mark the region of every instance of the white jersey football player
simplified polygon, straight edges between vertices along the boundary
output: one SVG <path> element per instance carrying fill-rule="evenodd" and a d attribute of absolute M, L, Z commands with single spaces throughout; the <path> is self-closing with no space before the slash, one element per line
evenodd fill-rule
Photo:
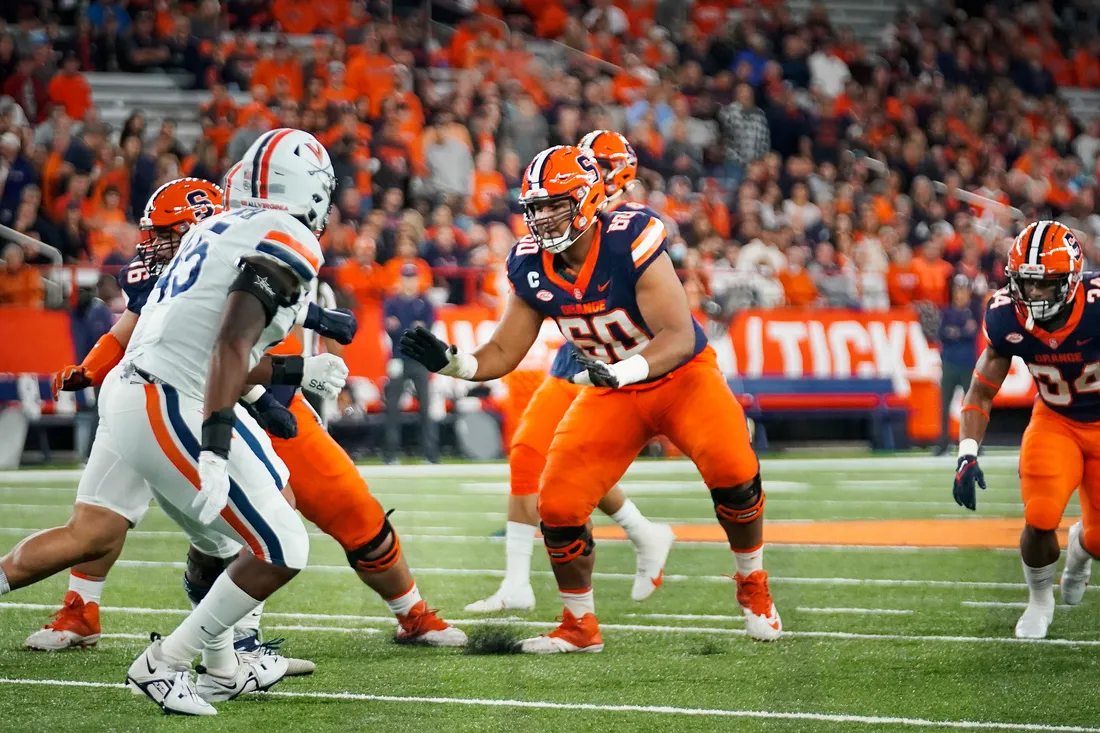
<path fill-rule="evenodd" d="M 327 151 L 312 135 L 298 130 L 278 129 L 259 138 L 227 178 L 226 211 L 191 228 L 149 298 L 122 362 L 105 379 L 101 393 L 101 439 L 148 483 L 163 510 L 177 522 L 200 552 L 222 558 L 241 544 L 250 552 L 241 552 L 184 622 L 166 638 L 157 637 L 129 668 L 128 682 L 168 712 L 198 715 L 216 714 L 209 702 L 231 699 L 245 691 L 268 689 L 286 674 L 287 661 L 279 656 L 242 657 L 233 651 L 232 626 L 306 566 L 309 539 L 302 521 L 280 494 L 289 474 L 263 430 L 237 402 L 247 383 L 302 383 L 303 375 L 285 375 L 286 363 L 263 354 L 289 332 L 324 259 L 317 237 L 324 230 L 335 179 Z M 195 682 L 191 675 L 191 662 L 201 653 L 205 670 Z M 346 376 L 346 367 L 335 357 L 328 367 Z M 331 374 L 306 375 L 306 381 L 330 378 Z"/>

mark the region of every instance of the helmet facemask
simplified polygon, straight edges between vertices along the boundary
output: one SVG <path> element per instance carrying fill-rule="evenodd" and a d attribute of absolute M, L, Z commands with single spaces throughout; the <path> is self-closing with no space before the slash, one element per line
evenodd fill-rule
<path fill-rule="evenodd" d="M 525 222 L 532 236 L 543 249 L 552 253 L 558 253 L 568 248 L 586 231 L 590 223 L 578 232 L 573 226 L 580 214 L 580 204 L 570 192 L 553 196 L 547 196 L 532 198 L 522 202 Z"/>
<path fill-rule="evenodd" d="M 1042 324 L 1050 321 L 1063 312 L 1073 299 L 1080 281 L 1080 272 L 1046 273 L 1044 265 L 1023 265 L 1017 270 L 1007 271 L 1009 287 L 1009 294 L 1021 314 L 1026 315 L 1028 329 L 1036 323 Z"/>
<path fill-rule="evenodd" d="M 162 269 L 174 256 L 184 236 L 191 226 L 185 222 L 167 227 L 155 227 L 147 220 L 142 220 L 140 227 L 146 236 L 139 243 L 137 247 L 137 253 L 145 267 L 153 278 L 157 277 Z"/>

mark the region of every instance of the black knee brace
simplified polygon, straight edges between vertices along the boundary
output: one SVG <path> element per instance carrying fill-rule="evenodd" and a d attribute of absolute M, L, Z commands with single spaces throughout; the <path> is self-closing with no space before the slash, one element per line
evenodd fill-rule
<path fill-rule="evenodd" d="M 378 573 L 386 571 L 395 565 L 400 556 L 401 548 L 399 539 L 387 517 L 395 510 L 390 510 L 386 515 L 382 526 L 377 535 L 370 541 L 356 549 L 346 552 L 346 556 L 351 567 L 358 571 L 369 573 Z M 386 542 L 392 538 L 392 543 L 386 548 Z"/>
<path fill-rule="evenodd" d="M 737 523 L 748 523 L 759 517 L 763 509 L 765 497 L 762 491 L 761 478 L 759 472 L 751 482 L 732 488 L 718 488 L 711 490 L 711 496 L 715 511 L 719 520 Z"/>
<path fill-rule="evenodd" d="M 591 555 L 594 549 L 594 538 L 588 525 L 563 527 L 550 527 L 541 522 L 540 524 L 549 557 L 552 563 L 563 564 L 580 557 Z"/>
<path fill-rule="evenodd" d="M 183 579 L 183 583 L 186 594 L 193 605 L 198 605 L 210 590 L 214 582 L 235 558 L 222 559 L 203 554 L 194 547 L 190 547 L 187 556 L 187 563 Z"/>

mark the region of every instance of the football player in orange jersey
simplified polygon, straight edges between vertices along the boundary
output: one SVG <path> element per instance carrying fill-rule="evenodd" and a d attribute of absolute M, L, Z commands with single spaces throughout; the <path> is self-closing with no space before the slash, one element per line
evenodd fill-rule
<path fill-rule="evenodd" d="M 261 426 L 273 436 L 273 448 L 291 471 L 291 499 L 302 513 L 341 544 L 360 579 L 380 595 L 399 620 L 398 639 L 438 646 L 463 646 L 466 634 L 441 620 L 421 598 L 401 549 L 398 536 L 349 457 L 325 431 L 313 410 L 295 388 L 284 385 L 265 390 L 257 386 L 242 398 Z M 72 518 L 66 526 L 40 533 L 20 543 L 0 561 L 0 575 L 17 589 L 71 566 L 70 586 L 62 608 L 50 623 L 26 639 L 28 648 L 50 650 L 96 645 L 100 636 L 99 603 L 107 574 L 119 556 L 128 530 L 139 522 L 147 509 L 151 495 L 129 486 L 96 460 L 94 452 L 82 477 Z M 118 280 L 129 297 L 126 314 L 80 366 L 67 367 L 55 377 L 55 391 L 70 391 L 98 384 L 121 358 L 160 269 L 171 259 L 189 226 L 223 210 L 223 191 L 216 185 L 196 179 L 181 179 L 164 185 L 152 196 L 140 224 L 148 236 Z M 227 563 L 191 548 L 183 581 L 190 599 L 197 604 Z M 351 341 L 355 328 L 354 316 L 312 306 L 302 309 L 303 325 L 343 344 Z M 272 650 L 258 641 L 262 604 L 235 628 L 235 645 L 240 651 L 266 653 Z M 272 352 L 300 361 L 301 346 L 293 335 Z M 309 674 L 315 668 L 311 661 L 290 659 L 289 675 Z M 227 178 L 230 184 L 239 166 Z"/>
<path fill-rule="evenodd" d="M 517 243 L 509 259 L 509 278 L 515 291 L 491 340 L 471 353 L 462 353 L 423 328 L 407 330 L 400 341 L 403 352 L 443 375 L 478 381 L 496 379 L 514 369 L 536 339 L 543 320 L 550 316 L 577 349 L 582 369 L 572 380 L 589 386 L 574 400 L 555 432 L 540 480 L 538 506 L 544 540 L 565 608 L 560 626 L 548 634 L 520 642 L 519 650 L 530 653 L 597 652 L 603 649 L 591 586 L 595 546 L 589 516 L 654 434 L 664 434 L 694 461 L 710 491 L 715 513 L 734 553 L 737 593 L 750 638 L 776 640 L 783 630 L 762 565 L 762 525 L 764 502 L 758 462 L 751 447 L 747 424 L 699 324 L 695 322 L 668 253 L 664 224 L 643 211 L 601 212 L 606 195 L 598 162 L 583 148 L 561 145 L 539 153 L 524 173 L 521 200 L 531 235 Z"/>
<path fill-rule="evenodd" d="M 574 358 L 575 350 L 570 342 L 560 348 L 549 373 L 531 397 L 512 440 L 509 456 L 510 480 L 506 532 L 506 571 L 499 589 L 489 597 L 466 605 L 466 612 L 491 612 L 503 610 L 528 610 L 534 608 L 535 600 L 530 578 L 530 566 L 538 520 L 538 485 L 555 430 L 568 409 L 583 388 L 569 379 L 583 369 Z M 636 555 L 636 573 L 631 595 L 635 601 L 645 600 L 662 584 L 663 570 L 675 537 L 669 525 L 650 522 L 617 485 L 599 501 L 598 508 L 621 526 L 634 546 Z M 592 151 L 592 155 L 603 170 L 607 196 L 603 211 L 613 211 L 623 206 L 655 215 L 646 207 L 626 201 L 626 191 L 637 175 L 637 158 L 627 139 L 617 132 L 598 130 L 584 136 L 578 146 Z"/>
<path fill-rule="evenodd" d="M 957 504 L 976 510 L 976 485 L 985 488 L 984 476 L 978 464 L 978 447 L 986 432 L 992 402 L 1009 371 L 1012 358 L 1019 355 L 1028 366 L 1039 394 L 1021 444 L 1019 470 L 1025 525 L 1020 540 L 1020 551 L 1030 600 L 1015 627 L 1016 638 L 1045 638 L 1055 613 L 1054 576 L 1060 551 L 1057 535 L 1069 499 L 1078 486 L 1082 519 L 1070 527 L 1065 566 L 1061 579 L 1062 602 L 1072 606 L 1081 602 L 1090 575 L 1092 557 L 1100 555 L 1100 302 L 1100 279 L 1090 279 L 1087 293 L 1082 291 L 1083 252 L 1072 230 L 1054 220 L 1029 224 L 1016 238 L 1005 267 L 1009 285 L 993 295 L 987 307 L 984 327 L 989 342 L 977 363 L 962 411 L 958 460 L 953 490 Z"/>

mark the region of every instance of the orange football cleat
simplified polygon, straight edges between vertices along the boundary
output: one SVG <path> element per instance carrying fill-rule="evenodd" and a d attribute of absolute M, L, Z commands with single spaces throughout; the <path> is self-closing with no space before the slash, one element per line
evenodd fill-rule
<path fill-rule="evenodd" d="M 601 652 L 604 647 L 596 615 L 587 612 L 579 620 L 567 607 L 560 618 L 561 624 L 548 634 L 524 640 L 519 643 L 519 651 L 526 653 L 538 653 L 542 654 L 578 652 Z"/>
<path fill-rule="evenodd" d="M 445 646 L 456 647 L 465 646 L 467 638 L 464 632 L 442 620 L 435 611 L 428 608 L 426 601 L 421 600 L 411 608 L 408 614 L 396 616 L 399 624 L 396 634 L 396 640 L 403 643 L 420 644 L 430 646 Z"/>
<path fill-rule="evenodd" d="M 101 632 L 99 617 L 99 607 L 97 603 L 85 603 L 77 592 L 69 590 L 64 599 L 64 604 L 51 621 L 40 630 L 30 635 L 24 645 L 31 650 L 53 651 L 76 647 L 94 647 L 100 638 Z"/>
<path fill-rule="evenodd" d="M 746 621 L 745 628 L 748 635 L 755 639 L 763 641 L 774 641 L 780 637 L 782 630 L 782 622 L 773 602 L 768 585 L 768 576 L 766 571 L 758 570 L 747 576 L 736 574 L 735 579 L 737 587 L 737 599 L 743 610 Z"/>

